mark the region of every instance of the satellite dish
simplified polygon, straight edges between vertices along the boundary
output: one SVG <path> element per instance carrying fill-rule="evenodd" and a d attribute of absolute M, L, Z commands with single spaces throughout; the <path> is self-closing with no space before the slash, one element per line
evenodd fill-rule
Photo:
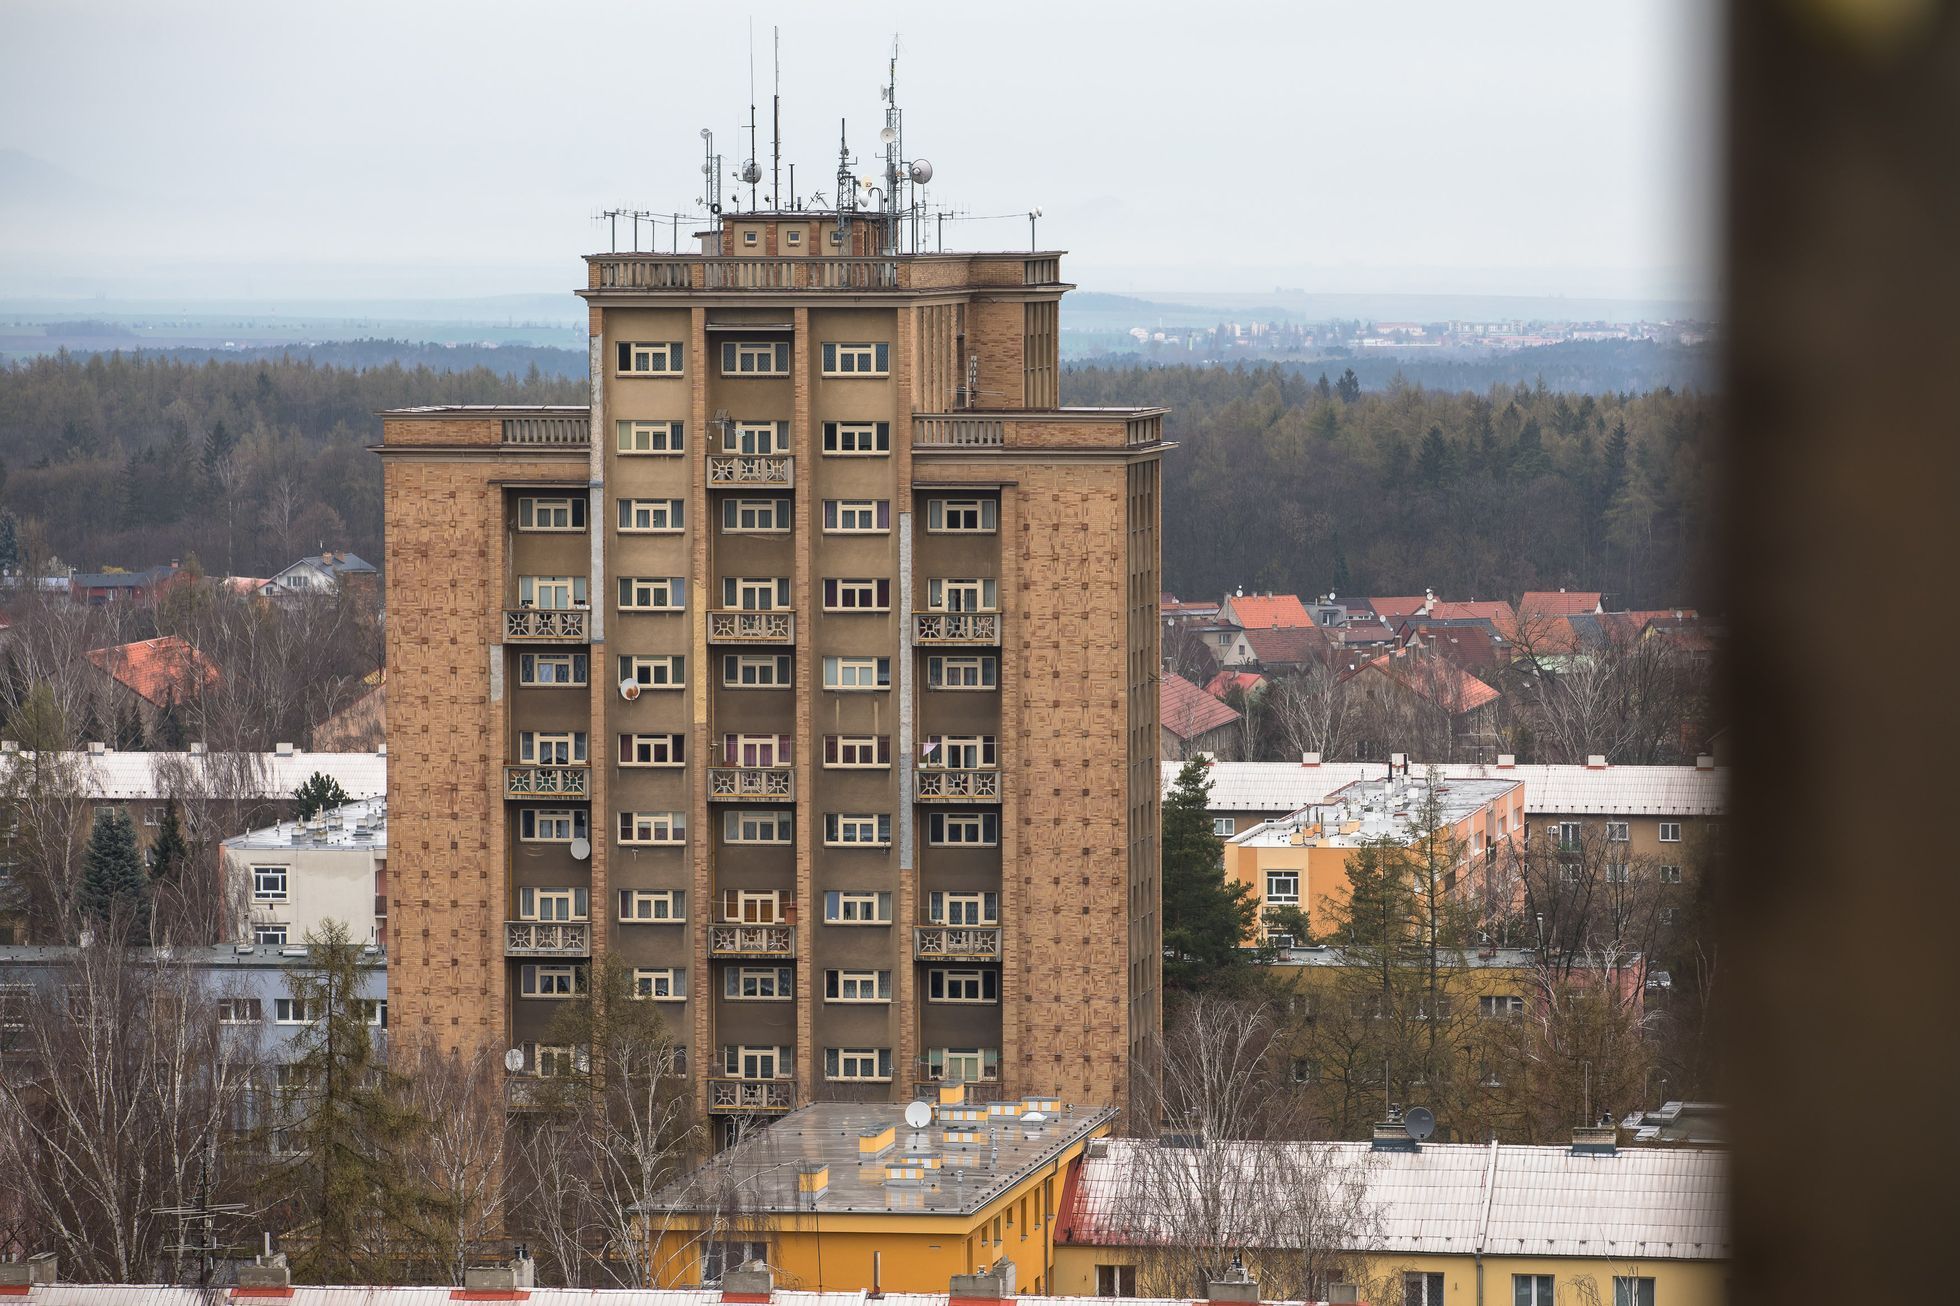
<path fill-rule="evenodd" d="M 524 1062 L 524 1054 L 520 1048 L 512 1047 L 506 1051 L 503 1061 L 507 1072 L 514 1074 L 518 1073 L 522 1070 Z"/>
<path fill-rule="evenodd" d="M 711 130 L 705 127 L 699 130 L 699 134 L 702 139 L 710 139 L 712 135 Z"/>
<path fill-rule="evenodd" d="M 892 127 L 888 126 L 880 130 L 879 137 L 880 141 L 884 143 L 889 143 L 896 139 L 897 135 L 896 131 Z"/>
<path fill-rule="evenodd" d="M 754 160 L 745 161 L 740 175 L 743 182 L 752 184 L 758 181 L 760 176 L 760 168 Z"/>
<path fill-rule="evenodd" d="M 1419 1106 L 1408 1109 L 1404 1116 L 1405 1128 L 1410 1137 L 1420 1142 L 1432 1137 L 1435 1129 L 1435 1118 L 1432 1111 L 1424 1107 Z"/>
<path fill-rule="evenodd" d="M 570 842 L 569 849 L 570 854 L 575 860 L 584 861 L 590 856 L 591 848 L 589 840 L 582 838 L 575 838 Z"/>
<path fill-rule="evenodd" d="M 909 166 L 908 175 L 914 183 L 923 185 L 931 180 L 933 175 L 933 167 L 929 160 L 919 159 L 912 162 Z"/>
<path fill-rule="evenodd" d="M 619 691 L 621 698 L 629 702 L 635 700 L 640 696 L 641 686 L 636 678 L 628 677 L 621 680 L 619 684 Z"/>
<path fill-rule="evenodd" d="M 931 1123 L 932 1109 L 924 1100 L 914 1100 L 905 1107 L 903 1117 L 906 1124 L 913 1129 L 922 1129 Z"/>

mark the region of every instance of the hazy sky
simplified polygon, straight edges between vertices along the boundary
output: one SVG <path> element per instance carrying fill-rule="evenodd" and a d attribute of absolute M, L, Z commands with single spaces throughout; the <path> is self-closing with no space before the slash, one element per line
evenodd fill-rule
<path fill-rule="evenodd" d="M 870 172 L 887 56 L 896 31 L 908 151 L 935 164 L 929 199 L 987 215 L 1041 209 L 1040 244 L 1070 250 L 1066 273 L 1089 290 L 1410 291 L 1657 298 L 1711 296 L 1718 35 L 1709 0 L 1317 0 L 1200 3 L 776 4 L 394 0 L 375 2 L 5 0 L 0 42 L 0 294 L 450 295 L 553 291 L 583 283 L 577 257 L 607 243 L 592 213 L 607 206 L 699 211 L 702 126 L 712 127 L 732 167 L 746 156 L 751 16 L 766 165 L 771 26 L 781 25 L 784 146 L 802 192 L 832 189 L 839 117 Z M 1025 248 L 1027 219 L 960 223 L 956 241 L 969 247 Z"/>

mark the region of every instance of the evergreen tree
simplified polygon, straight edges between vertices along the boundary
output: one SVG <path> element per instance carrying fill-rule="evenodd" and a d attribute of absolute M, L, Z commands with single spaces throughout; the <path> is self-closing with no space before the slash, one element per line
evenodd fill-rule
<path fill-rule="evenodd" d="M 370 1022 L 375 1004 L 361 993 L 361 950 L 340 922 L 330 921 L 307 935 L 308 961 L 288 978 L 288 990 L 306 1022 L 293 1037 L 288 1084 L 277 1123 L 288 1158 L 266 1172 L 266 1191 L 289 1214 L 288 1232 L 298 1250 L 293 1259 L 294 1279 L 317 1283 L 387 1283 L 396 1270 L 385 1250 L 436 1238 L 442 1200 L 414 1167 L 414 1144 L 428 1124 L 404 1104 L 403 1085 L 376 1048 Z"/>
<path fill-rule="evenodd" d="M 161 826 L 150 850 L 150 873 L 153 884 L 174 885 L 180 877 L 188 857 L 188 849 L 183 836 L 177 800 L 173 797 L 167 800 Z"/>
<path fill-rule="evenodd" d="M 1337 393 L 1344 402 L 1351 403 L 1357 402 L 1361 394 L 1361 385 L 1353 368 L 1349 367 L 1345 369 L 1336 386 Z"/>
<path fill-rule="evenodd" d="M 1333 399 L 1333 390 L 1326 372 L 1322 372 L 1319 376 L 1315 386 L 1315 392 L 1318 398 L 1324 402 Z"/>
<path fill-rule="evenodd" d="M 1255 931 L 1258 908 L 1248 885 L 1224 880 L 1222 841 L 1213 831 L 1208 809 L 1211 784 L 1206 759 L 1195 758 L 1185 763 L 1162 807 L 1162 883 L 1166 988 L 1186 990 L 1232 982 L 1248 961 L 1244 947 Z"/>
<path fill-rule="evenodd" d="M 141 717 L 133 703 L 124 702 L 115 714 L 115 732 L 114 747 L 122 751 L 142 751 L 145 746 L 145 737 Z"/>
<path fill-rule="evenodd" d="M 96 817 L 84 855 L 78 903 L 87 921 L 106 930 L 126 917 L 132 941 L 147 941 L 150 915 L 149 881 L 143 869 L 134 828 L 129 816 L 119 808 Z"/>
<path fill-rule="evenodd" d="M 207 482 L 215 483 L 224 462 L 231 454 L 237 443 L 236 437 L 232 436 L 221 417 L 213 423 L 205 438 L 201 457 L 202 467 Z M 261 381 L 266 380 L 266 374 L 261 371 Z"/>
<path fill-rule="evenodd" d="M 18 519 L 11 510 L 0 511 L 0 572 L 12 572 L 18 570 L 22 563 L 20 548 Z"/>
<path fill-rule="evenodd" d="M 304 821 L 319 813 L 348 803 L 351 799 L 337 779 L 322 772 L 314 772 L 294 792 L 297 819 Z"/>

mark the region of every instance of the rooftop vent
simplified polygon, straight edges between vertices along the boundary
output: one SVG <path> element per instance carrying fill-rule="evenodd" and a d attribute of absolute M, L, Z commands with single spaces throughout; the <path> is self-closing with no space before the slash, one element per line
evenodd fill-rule
<path fill-rule="evenodd" d="M 1617 1130 L 1609 1114 L 1598 1125 L 1576 1127 L 1572 1132 L 1571 1154 L 1576 1155 L 1614 1155 L 1617 1149 Z"/>
<path fill-rule="evenodd" d="M 291 741 L 276 742 L 274 749 L 275 756 L 284 757 L 290 757 L 294 755 L 295 747 Z"/>
<path fill-rule="evenodd" d="M 254 1288 L 273 1289 L 291 1289 L 291 1276 L 285 1253 L 273 1253 L 268 1255 L 259 1255 L 250 1265 L 239 1265 L 236 1272 L 238 1288 L 242 1290 Z M 268 1295 L 286 1295 L 282 1292 Z"/>
<path fill-rule="evenodd" d="M 191 742 L 188 746 L 188 751 L 191 756 L 203 756 L 206 752 L 206 745 L 202 742 Z"/>
<path fill-rule="evenodd" d="M 98 756 L 103 755 L 106 751 L 106 746 L 104 742 L 100 741 L 90 741 L 87 745 L 87 752 L 93 756 Z"/>
<path fill-rule="evenodd" d="M 1515 754 L 1505 753 L 1498 755 L 1496 764 L 1499 769 L 1510 769 L 1516 767 L 1516 758 Z"/>
<path fill-rule="evenodd" d="M 1608 764 L 1604 755 L 1588 755 L 1585 765 L 1587 769 L 1606 769 Z"/>
<path fill-rule="evenodd" d="M 1318 767 L 1322 761 L 1322 754 L 1317 752 L 1303 752 L 1301 756 L 1302 765 L 1308 767 Z"/>
<path fill-rule="evenodd" d="M 528 1255 L 521 1253 L 505 1264 L 465 1268 L 464 1290 L 472 1292 L 512 1292 L 532 1289 L 535 1284 L 535 1263 Z"/>
<path fill-rule="evenodd" d="M 772 1268 L 761 1260 L 747 1261 L 737 1269 L 727 1271 L 723 1274 L 720 1286 L 725 1299 L 732 1295 L 769 1297 L 774 1291 L 774 1273 Z"/>
<path fill-rule="evenodd" d="M 1695 760 L 1695 767 L 1697 771 L 1713 771 L 1716 765 L 1715 758 L 1711 755 L 1698 755 Z"/>
<path fill-rule="evenodd" d="M 29 1288 L 33 1285 L 52 1285 L 58 1282 L 56 1258 L 54 1252 L 44 1252 L 29 1257 L 26 1261 L 0 1263 L 0 1287 L 11 1288 Z"/>

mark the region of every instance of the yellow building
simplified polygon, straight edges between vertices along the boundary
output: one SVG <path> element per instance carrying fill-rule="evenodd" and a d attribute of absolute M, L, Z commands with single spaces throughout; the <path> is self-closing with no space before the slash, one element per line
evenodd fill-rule
<path fill-rule="evenodd" d="M 1572 1147 L 1418 1143 L 1405 1135 L 1364 1143 L 1208 1143 L 1231 1152 L 1230 1166 L 1292 1165 L 1322 1175 L 1332 1189 L 1348 1183 L 1357 1195 L 1353 1212 L 1317 1226 L 1349 1253 L 1354 1299 L 1391 1306 L 1712 1306 L 1727 1298 L 1726 1154 L 1712 1149 L 1615 1149 L 1608 1131 L 1576 1130 Z M 1089 1295 L 1110 1287 L 1146 1294 L 1167 1290 L 1132 1267 L 1148 1267 L 1154 1249 L 1175 1242 L 1177 1194 L 1158 1194 L 1139 1201 L 1135 1177 L 1154 1172 L 1143 1152 L 1161 1146 L 1153 1141 L 1123 1139 L 1097 1144 L 1085 1159 L 1058 1222 L 1052 1293 Z M 1255 1279 L 1260 1278 L 1260 1248 L 1237 1248 Z"/>
<path fill-rule="evenodd" d="M 933 1107 L 824 1101 L 788 1114 L 657 1195 L 644 1214 L 654 1284 L 667 1287 L 720 1282 L 725 1274 L 750 1261 L 766 1262 L 780 1288 L 884 1292 L 944 1292 L 953 1276 L 1005 1271 L 1005 1282 L 1025 1293 L 1044 1293 L 1053 1279 L 1055 1213 L 1064 1197 L 1066 1181 L 1091 1140 L 1107 1136 L 1116 1113 L 1111 1108 L 1072 1106 L 1039 1095 L 970 1104 L 955 1085 Z"/>

